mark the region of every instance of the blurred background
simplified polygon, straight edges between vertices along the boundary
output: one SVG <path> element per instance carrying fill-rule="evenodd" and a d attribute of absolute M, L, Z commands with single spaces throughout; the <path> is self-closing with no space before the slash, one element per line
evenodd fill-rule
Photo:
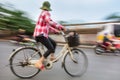
<path fill-rule="evenodd" d="M 52 11 L 51 12 L 51 16 L 53 20 L 58 22 L 61 24 L 65 25 L 70 28 L 71 25 L 67 25 L 70 24 L 75 24 L 92 23 L 96 22 L 113 21 L 120 21 L 120 13 L 119 9 L 120 5 L 119 6 L 120 1 L 118 0 L 99 0 L 101 1 L 95 0 L 70 0 L 72 1 L 66 0 L 49 0 L 49 1 L 51 4 Z M 25 34 L 31 36 L 32 36 L 35 25 L 41 11 L 40 6 L 41 8 L 42 4 L 45 0 L 20 0 L 22 1 L 16 0 L 0 0 L 0 38 L 7 38 L 5 37 L 16 35 L 20 33 L 21 34 Z M 85 38 L 91 35 L 93 38 L 91 39 L 91 37 L 88 39 L 92 40 L 94 39 L 94 40 L 96 39 L 94 34 L 95 34 L 100 30 L 95 29 L 91 30 L 89 30 L 89 28 L 94 28 L 99 25 L 93 25 L 95 24 L 89 26 L 87 25 L 82 25 L 82 28 L 87 28 L 88 30 L 86 32 L 86 30 L 79 34 L 87 34 L 87 36 L 82 36 L 83 38 L 86 37 Z M 81 28 L 81 26 L 74 27 L 77 25 L 72 25 L 72 28 Z M 84 32 L 86 33 L 83 33 Z M 92 33 L 93 32 L 95 33 Z"/>

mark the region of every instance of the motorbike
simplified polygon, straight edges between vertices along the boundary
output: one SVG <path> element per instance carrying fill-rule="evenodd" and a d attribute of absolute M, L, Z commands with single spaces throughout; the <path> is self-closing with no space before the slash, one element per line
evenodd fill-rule
<path fill-rule="evenodd" d="M 114 40 L 112 43 L 113 47 L 115 47 L 115 49 L 110 49 L 108 52 L 107 47 L 107 45 L 106 47 L 103 43 L 99 42 L 96 42 L 96 45 L 94 49 L 95 53 L 101 55 L 105 53 L 109 53 L 117 55 L 120 55 L 120 40 Z"/>

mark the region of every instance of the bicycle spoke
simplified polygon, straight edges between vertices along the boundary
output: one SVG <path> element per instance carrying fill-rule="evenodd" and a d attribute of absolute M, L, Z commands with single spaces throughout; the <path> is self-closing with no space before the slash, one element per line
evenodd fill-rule
<path fill-rule="evenodd" d="M 14 63 L 11 65 L 9 66 L 17 66 L 15 67 L 20 66 L 22 65 L 19 63 Z"/>
<path fill-rule="evenodd" d="M 41 54 L 37 52 L 39 51 L 35 48 L 31 47 L 24 47 L 20 49 L 13 54 L 15 55 L 13 55 L 11 60 L 10 61 L 10 68 L 13 73 L 14 74 L 19 77 L 21 78 L 25 78 L 24 79 L 33 77 L 37 74 L 38 74 L 40 70 L 35 68 L 36 67 L 31 66 L 29 62 L 30 58 L 31 60 L 34 59 L 32 60 L 39 59 L 41 55 Z"/>
<path fill-rule="evenodd" d="M 87 57 L 86 57 L 85 53 L 78 49 L 73 49 L 72 52 L 71 58 L 69 54 L 69 53 L 65 56 L 64 61 L 64 68 L 65 70 L 69 75 L 74 77 L 75 76 L 80 76 L 86 71 L 88 63 Z M 73 55 L 73 60 L 72 58 Z"/>

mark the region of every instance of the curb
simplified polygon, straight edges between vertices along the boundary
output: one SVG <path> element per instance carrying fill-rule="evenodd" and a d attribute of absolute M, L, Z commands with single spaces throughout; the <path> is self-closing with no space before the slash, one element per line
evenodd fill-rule
<path fill-rule="evenodd" d="M 80 45 L 77 47 L 81 48 L 94 49 L 95 47 L 95 45 Z M 64 46 L 64 44 L 59 43 L 56 45 L 60 46 Z"/>
<path fill-rule="evenodd" d="M 95 48 L 95 45 L 80 45 L 77 47 L 82 48 L 92 49 Z M 4 42 L 2 41 L 6 42 L 10 40 L 5 39 L 0 39 L 0 42 Z M 58 44 L 58 46 L 63 46 L 65 44 Z"/>
<path fill-rule="evenodd" d="M 0 39 L 0 42 L 6 41 L 10 41 L 5 39 Z"/>
<path fill-rule="evenodd" d="M 95 48 L 95 45 L 91 46 L 85 45 L 81 45 L 77 47 L 82 48 L 92 49 Z"/>

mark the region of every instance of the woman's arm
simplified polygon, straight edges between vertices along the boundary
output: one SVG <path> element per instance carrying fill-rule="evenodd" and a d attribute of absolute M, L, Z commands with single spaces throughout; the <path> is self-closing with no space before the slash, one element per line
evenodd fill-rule
<path fill-rule="evenodd" d="M 51 18 L 49 13 L 46 13 L 45 16 L 45 21 L 52 27 L 60 30 L 63 29 L 64 29 L 64 27 L 58 23 L 53 21 Z"/>

